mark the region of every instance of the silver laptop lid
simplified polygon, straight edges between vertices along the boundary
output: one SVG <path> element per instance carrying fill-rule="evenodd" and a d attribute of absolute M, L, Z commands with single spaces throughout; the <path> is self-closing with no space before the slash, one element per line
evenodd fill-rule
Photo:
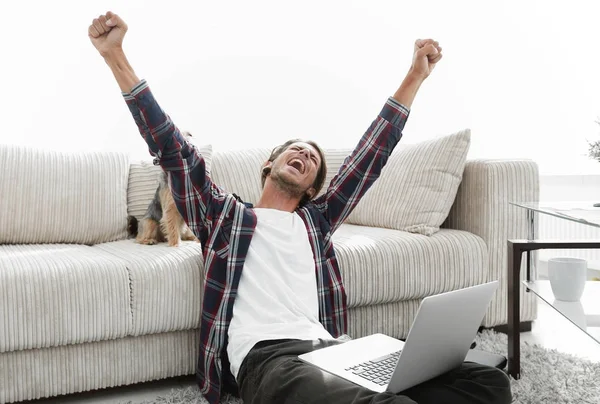
<path fill-rule="evenodd" d="M 396 393 L 421 382 L 435 377 L 456 368 L 462 364 L 486 312 L 494 293 L 498 286 L 498 281 L 488 283 L 427 297 L 421 303 L 418 313 L 413 322 L 394 373 L 386 390 Z"/>

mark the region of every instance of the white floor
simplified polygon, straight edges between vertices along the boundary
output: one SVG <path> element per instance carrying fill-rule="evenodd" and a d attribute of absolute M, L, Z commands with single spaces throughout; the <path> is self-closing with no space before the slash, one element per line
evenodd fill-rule
<path fill-rule="evenodd" d="M 521 343 L 526 342 L 530 344 L 537 344 L 552 349 L 556 349 L 561 352 L 572 354 L 596 362 L 600 362 L 600 344 L 593 339 L 547 304 L 538 299 L 538 318 L 533 324 L 532 332 L 521 333 Z"/>
<path fill-rule="evenodd" d="M 534 323 L 532 331 L 521 334 L 522 342 L 541 345 L 548 348 L 552 348 L 595 361 L 600 362 L 600 345 L 559 314 L 551 307 L 540 301 L 538 319 Z M 72 404 L 76 403 L 91 404 L 109 404 L 126 403 L 130 401 L 134 404 L 153 399 L 160 395 L 168 394 L 173 388 L 179 388 L 183 386 L 195 386 L 194 376 L 188 376 L 160 381 L 79 394 L 43 400 L 30 401 L 26 404 Z"/>

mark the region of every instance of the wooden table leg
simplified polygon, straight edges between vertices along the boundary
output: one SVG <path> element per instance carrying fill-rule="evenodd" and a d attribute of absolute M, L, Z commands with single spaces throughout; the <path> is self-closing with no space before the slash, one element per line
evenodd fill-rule
<path fill-rule="evenodd" d="M 523 250 L 511 242 L 509 242 L 508 249 L 508 341 L 508 374 L 515 379 L 520 379 L 520 285 L 520 272 Z"/>

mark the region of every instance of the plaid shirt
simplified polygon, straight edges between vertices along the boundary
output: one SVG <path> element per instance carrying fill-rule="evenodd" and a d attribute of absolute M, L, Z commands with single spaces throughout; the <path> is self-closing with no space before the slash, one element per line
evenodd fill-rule
<path fill-rule="evenodd" d="M 212 182 L 205 169 L 205 161 L 195 148 L 185 140 L 170 118 L 158 105 L 145 80 L 141 80 L 130 92 L 123 95 L 141 134 L 149 146 L 150 152 L 167 174 L 175 202 L 185 221 L 202 244 L 205 267 L 203 302 L 200 329 L 200 344 L 196 372 L 198 383 L 202 393 L 210 403 L 218 403 L 222 393 L 231 387 L 237 388 L 231 372 L 226 352 L 228 330 L 238 286 L 247 253 L 257 221 L 252 205 L 244 203 Z M 410 111 L 390 97 L 380 113 L 343 164 L 323 195 L 297 208 L 296 212 L 305 222 L 314 256 L 319 302 L 319 320 L 327 331 L 336 338 L 345 333 L 347 328 L 347 311 L 346 296 L 332 242 L 332 233 L 342 224 L 365 193 L 378 177 L 390 154 L 400 139 Z"/>

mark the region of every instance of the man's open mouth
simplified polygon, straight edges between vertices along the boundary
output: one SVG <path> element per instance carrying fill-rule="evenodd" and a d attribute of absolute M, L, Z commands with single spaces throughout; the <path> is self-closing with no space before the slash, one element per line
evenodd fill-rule
<path fill-rule="evenodd" d="M 293 159 L 289 161 L 288 164 L 289 165 L 293 167 L 302 174 L 304 174 L 305 169 L 305 165 L 304 162 L 299 159 Z"/>

